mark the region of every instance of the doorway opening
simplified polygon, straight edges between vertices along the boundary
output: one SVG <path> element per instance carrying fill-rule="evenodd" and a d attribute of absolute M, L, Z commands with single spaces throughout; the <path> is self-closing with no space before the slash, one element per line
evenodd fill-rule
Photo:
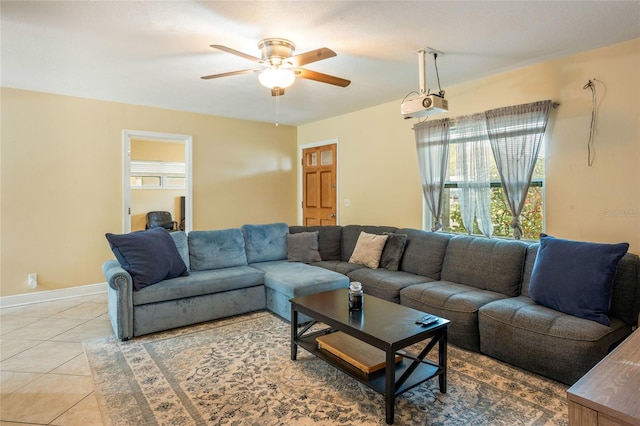
<path fill-rule="evenodd" d="M 192 228 L 192 136 L 145 131 L 123 130 L 123 233 L 144 229 L 146 209 L 159 210 L 150 206 L 160 206 L 171 213 L 177 223 L 176 228 L 189 232 Z M 154 192 L 162 194 L 160 198 L 167 198 L 159 204 Z M 132 152 L 143 153 L 155 152 L 155 154 L 138 154 L 136 158 L 132 158 Z M 148 200 L 156 198 L 153 202 Z M 135 192 L 135 197 L 131 195 Z"/>

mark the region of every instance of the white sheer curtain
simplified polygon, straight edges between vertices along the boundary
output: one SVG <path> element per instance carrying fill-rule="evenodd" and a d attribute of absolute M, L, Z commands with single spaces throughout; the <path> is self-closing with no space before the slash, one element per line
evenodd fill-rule
<path fill-rule="evenodd" d="M 435 232 L 442 228 L 441 219 L 441 215 L 443 203 L 443 191 L 446 175 L 449 156 L 449 119 L 427 121 L 416 124 L 414 128 L 419 167 L 424 196 L 428 207 L 433 217 L 434 223 L 431 230 Z"/>
<path fill-rule="evenodd" d="M 451 130 L 451 139 L 458 142 L 454 144 L 456 155 L 456 176 L 462 220 L 468 234 L 472 234 L 474 226 L 474 218 L 477 218 L 478 227 L 484 235 L 491 237 L 494 228 L 491 219 L 491 212 L 490 165 L 491 151 L 486 128 L 486 119 L 483 113 L 466 116 L 456 117 L 455 125 Z"/>
<path fill-rule="evenodd" d="M 544 135 L 552 103 L 549 100 L 491 110 L 485 113 L 488 133 L 493 153 L 506 197 L 512 216 L 511 226 L 515 239 L 520 239 L 522 235 L 522 227 L 520 221 L 520 216 L 525 203 L 533 171 Z"/>

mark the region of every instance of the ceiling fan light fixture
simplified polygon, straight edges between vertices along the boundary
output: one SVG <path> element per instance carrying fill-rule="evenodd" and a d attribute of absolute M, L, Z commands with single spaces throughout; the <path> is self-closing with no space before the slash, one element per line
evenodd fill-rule
<path fill-rule="evenodd" d="M 272 89 L 277 87 L 282 88 L 286 88 L 292 85 L 295 80 L 295 74 L 292 69 L 284 68 L 268 68 L 260 73 L 258 77 L 261 84 L 266 87 Z"/>

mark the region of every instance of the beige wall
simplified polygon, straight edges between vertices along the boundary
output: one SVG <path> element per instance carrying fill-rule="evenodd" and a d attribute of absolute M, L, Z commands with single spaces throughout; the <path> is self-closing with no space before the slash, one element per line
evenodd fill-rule
<path fill-rule="evenodd" d="M 102 282 L 101 263 L 112 256 L 104 236 L 106 232 L 122 232 L 122 130 L 127 129 L 193 135 L 193 229 L 216 229 L 239 226 L 245 223 L 296 222 L 296 130 L 292 127 L 230 119 L 204 115 L 3 88 L 1 92 L 1 198 L 0 295 L 5 296 L 32 292 L 27 286 L 27 273 L 38 273 L 39 285 L 35 291 L 57 289 Z"/>
<path fill-rule="evenodd" d="M 485 111 L 493 108 L 546 99 L 551 99 L 562 104 L 553 114 L 553 121 L 548 128 L 545 209 L 546 232 L 557 237 L 600 242 L 629 241 L 632 252 L 640 252 L 640 38 L 632 41 L 478 80 L 445 88 L 450 107 L 449 113 L 432 116 L 434 119 Z M 339 223 L 385 224 L 420 228 L 422 224 L 421 190 L 412 127 L 416 120 L 403 120 L 399 114 L 401 98 L 396 101 L 349 114 L 298 127 L 298 144 L 303 145 L 337 138 L 339 142 Z M 596 160 L 590 168 L 587 164 L 587 146 L 591 108 L 591 91 L 582 89 L 587 80 L 595 77 L 604 83 L 598 83 L 598 124 L 595 142 Z M 344 198 L 350 199 L 351 207 L 344 207 Z M 441 81 L 446 84 L 446 74 L 441 71 Z M 445 60 L 455 61 L 454 54 Z"/>
<path fill-rule="evenodd" d="M 172 142 L 145 140 L 141 140 L 131 139 L 131 160 L 155 161 L 176 162 L 185 162 L 185 144 L 181 142 Z"/>

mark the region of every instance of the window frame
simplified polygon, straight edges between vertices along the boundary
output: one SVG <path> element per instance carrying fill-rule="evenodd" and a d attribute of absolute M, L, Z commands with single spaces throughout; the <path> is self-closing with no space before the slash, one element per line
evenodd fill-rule
<path fill-rule="evenodd" d="M 536 187 L 542 188 L 542 208 L 541 229 L 544 231 L 546 227 L 546 214 L 545 190 L 546 168 L 545 166 L 542 177 L 536 176 L 531 178 L 530 182 L 529 189 Z M 449 151 L 455 144 L 470 142 L 474 141 L 473 137 L 456 138 L 451 136 L 455 133 L 456 118 L 450 119 L 450 128 Z M 428 207 L 423 193 L 422 197 L 423 219 L 423 229 L 430 230 L 433 223 L 433 216 Z M 449 180 L 451 176 L 449 168 L 450 163 L 447 168 L 447 179 L 444 184 L 444 190 L 455 188 L 459 188 L 458 182 Z M 546 162 L 545 151 L 545 145 L 547 134 L 545 134 L 537 161 L 541 158 Z M 501 180 L 490 180 L 490 188 L 500 188 L 503 192 Z M 443 228 L 442 231 L 459 235 L 469 235 L 464 232 L 458 232 Z M 513 235 L 506 236 L 493 234 L 491 238 L 497 238 L 514 239 Z M 527 133 L 534 133 L 539 129 L 536 127 L 529 128 Z M 527 132 L 527 129 L 517 129 L 516 132 Z M 484 236 L 481 234 L 476 234 L 472 232 L 471 235 L 478 236 Z M 513 132 L 514 130 L 504 129 L 505 132 Z M 441 223 L 444 223 L 444 217 L 441 216 Z M 487 134 L 485 139 L 490 144 Z M 493 163 L 495 167 L 495 158 L 492 158 Z M 443 197 L 446 195 L 443 190 Z M 444 208 L 442 214 L 444 214 L 445 210 Z M 450 211 L 447 207 L 446 211 Z"/>

